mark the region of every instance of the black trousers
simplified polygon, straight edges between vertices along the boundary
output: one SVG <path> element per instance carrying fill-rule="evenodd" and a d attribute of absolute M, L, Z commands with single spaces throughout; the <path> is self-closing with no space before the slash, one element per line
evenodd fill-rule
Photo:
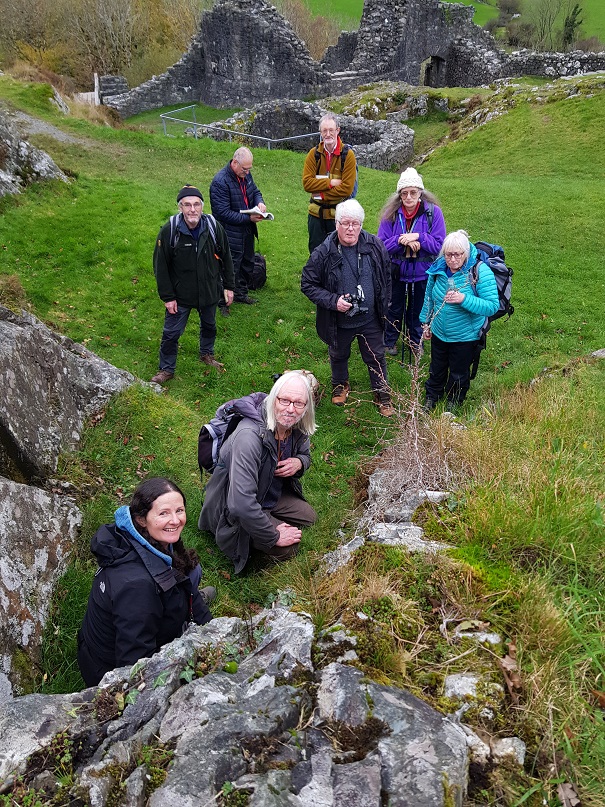
<path fill-rule="evenodd" d="M 357 338 L 362 359 L 368 368 L 370 383 L 373 393 L 388 393 L 388 377 L 385 357 L 384 336 L 381 323 L 376 318 L 362 327 L 358 332 L 356 328 L 337 328 L 337 343 L 329 346 L 329 354 L 333 387 L 346 384 L 349 379 L 348 365 L 353 341 Z"/>
<path fill-rule="evenodd" d="M 321 244 L 330 233 L 335 231 L 336 227 L 334 218 L 321 218 L 308 214 L 309 252 L 311 254 L 315 248 Z"/>
<path fill-rule="evenodd" d="M 467 342 L 447 342 L 443 341 L 433 334 L 431 338 L 431 359 L 429 371 L 429 377 L 425 384 L 427 402 L 437 402 L 445 394 L 449 405 L 456 406 L 462 404 L 470 386 L 470 370 L 477 348 L 478 340 Z"/>

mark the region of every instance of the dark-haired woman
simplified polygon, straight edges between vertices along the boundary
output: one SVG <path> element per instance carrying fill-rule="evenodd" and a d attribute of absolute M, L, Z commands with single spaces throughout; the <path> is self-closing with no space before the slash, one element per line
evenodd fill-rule
<path fill-rule="evenodd" d="M 392 288 L 385 332 L 386 354 L 398 355 L 396 344 L 400 333 L 403 337 L 402 360 L 404 359 L 406 345 L 416 356 L 422 352 L 422 330 L 419 316 L 423 306 L 427 279 L 427 270 L 440 251 L 446 232 L 444 217 L 435 197 L 425 189 L 422 178 L 415 169 L 410 167 L 401 173 L 395 193 L 388 199 L 380 215 L 378 236 L 383 242 L 391 258 Z"/>
<path fill-rule="evenodd" d="M 78 665 L 87 687 L 97 685 L 105 673 L 117 667 L 133 664 L 140 658 L 151 656 L 162 646 L 181 635 L 189 622 L 205 624 L 213 618 L 197 587 L 201 574 L 197 553 L 183 545 L 181 534 L 186 522 L 185 497 L 177 485 L 165 478 L 151 478 L 140 484 L 133 495 L 130 506 L 121 506 L 115 513 L 115 523 L 102 526 L 92 539 L 91 548 L 99 563 L 82 626 L 78 634 Z M 213 592 L 207 590 L 209 600 Z"/>

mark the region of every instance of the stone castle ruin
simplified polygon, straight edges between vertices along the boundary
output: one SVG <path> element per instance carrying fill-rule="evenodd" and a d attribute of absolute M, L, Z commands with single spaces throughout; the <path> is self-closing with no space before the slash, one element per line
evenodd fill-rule
<path fill-rule="evenodd" d="M 388 79 L 415 85 L 440 86 L 474 86 L 489 83 L 498 78 L 531 75 L 557 77 L 605 69 L 605 53 L 536 54 L 528 50 L 509 54 L 498 49 L 492 36 L 472 22 L 473 8 L 432 0 L 366 0 L 358 32 L 343 32 L 335 46 L 328 48 L 321 62 L 314 60 L 287 20 L 264 0 L 217 0 L 213 8 L 203 14 L 199 30 L 183 57 L 159 77 L 155 77 L 129 92 L 104 99 L 124 117 L 170 104 L 202 102 L 212 106 L 247 106 L 281 98 L 302 99 L 342 93 L 360 85 Z"/>

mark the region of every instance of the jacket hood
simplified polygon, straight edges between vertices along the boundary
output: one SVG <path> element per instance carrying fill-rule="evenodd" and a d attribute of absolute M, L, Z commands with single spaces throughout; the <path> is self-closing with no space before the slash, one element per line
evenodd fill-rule
<path fill-rule="evenodd" d="M 427 274 L 434 275 L 441 273 L 445 273 L 447 268 L 445 257 L 441 254 L 427 270 Z M 478 258 L 478 252 L 474 244 L 471 241 L 470 246 L 469 256 L 467 260 L 460 270 L 468 273 L 476 263 Z"/>
<path fill-rule="evenodd" d="M 115 529 L 113 525 L 106 524 L 100 527 L 91 540 L 91 550 L 95 556 L 100 567 L 104 568 L 109 566 L 113 566 L 134 560 L 135 551 L 133 547 L 130 543 L 120 532 Z"/>
<path fill-rule="evenodd" d="M 115 523 L 117 527 L 123 530 L 143 547 L 166 563 L 168 566 L 172 566 L 172 559 L 170 555 L 161 552 L 151 545 L 137 530 L 132 520 L 129 506 L 122 506 L 116 510 L 114 515 L 115 519 Z"/>

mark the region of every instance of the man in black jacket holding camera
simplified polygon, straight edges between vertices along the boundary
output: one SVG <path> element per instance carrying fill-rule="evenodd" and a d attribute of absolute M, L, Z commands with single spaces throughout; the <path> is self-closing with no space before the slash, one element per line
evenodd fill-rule
<path fill-rule="evenodd" d="M 385 357 L 384 334 L 390 294 L 390 258 L 382 242 L 375 236 L 361 229 L 365 215 L 360 204 L 352 198 L 336 205 L 336 232 L 331 234 L 312 253 L 302 272 L 301 290 L 317 306 L 316 323 L 318 336 L 328 345 L 332 378 L 332 404 L 344 406 L 350 391 L 348 364 L 353 340 L 357 337 L 361 355 L 368 368 L 375 403 L 381 415 L 389 417 L 394 414 L 389 390 Z"/>

